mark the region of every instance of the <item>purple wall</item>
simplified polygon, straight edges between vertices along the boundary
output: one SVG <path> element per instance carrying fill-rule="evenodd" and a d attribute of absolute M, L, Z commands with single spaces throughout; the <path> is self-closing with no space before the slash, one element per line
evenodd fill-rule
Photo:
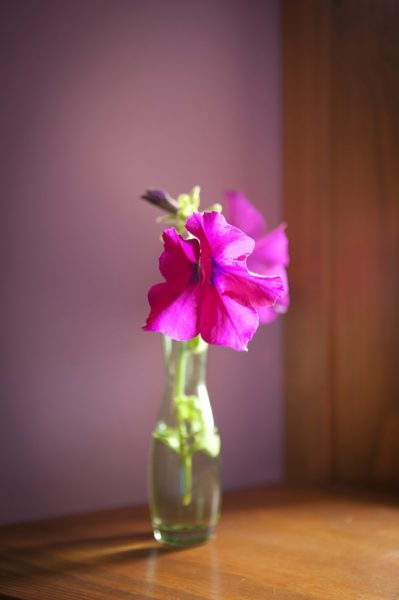
<path fill-rule="evenodd" d="M 242 189 L 266 213 L 272 227 L 280 218 L 279 0 L 247 4 L 245 0 L 193 1 L 184 0 L 16 2 L 2 4 L 1 153 L 2 213 L 2 329 L 0 455 L 0 519 L 3 523 L 145 501 L 147 459 L 151 431 L 159 406 L 162 387 L 160 342 L 158 335 L 141 332 L 147 313 L 147 287 L 158 281 L 159 229 L 155 224 L 156 209 L 137 199 L 146 186 L 162 186 L 174 194 L 201 183 L 205 203 L 218 202 L 225 187 Z M 259 331 L 247 355 L 220 348 L 211 349 L 209 387 L 223 442 L 224 477 L 226 488 L 279 479 L 282 471 L 281 416 L 281 322 Z"/>

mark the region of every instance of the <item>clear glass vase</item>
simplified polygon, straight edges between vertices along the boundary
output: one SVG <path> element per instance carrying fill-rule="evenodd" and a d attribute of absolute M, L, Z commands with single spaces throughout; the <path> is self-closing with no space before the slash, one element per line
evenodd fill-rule
<path fill-rule="evenodd" d="M 165 367 L 165 382 L 164 395 L 159 417 L 153 432 L 149 484 L 151 517 L 155 538 L 160 542 L 179 546 L 190 545 L 202 542 L 212 536 L 219 517 L 221 494 L 220 459 L 220 439 L 214 420 L 206 384 L 207 344 L 199 337 L 187 342 L 176 342 L 163 336 Z"/>

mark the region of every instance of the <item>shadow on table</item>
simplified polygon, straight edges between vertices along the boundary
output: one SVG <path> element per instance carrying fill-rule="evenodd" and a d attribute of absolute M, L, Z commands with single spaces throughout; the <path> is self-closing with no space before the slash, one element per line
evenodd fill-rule
<path fill-rule="evenodd" d="M 89 570 L 95 567 L 119 563 L 136 561 L 142 559 L 155 558 L 164 554 L 178 551 L 182 548 L 162 546 L 154 540 L 152 530 L 134 532 L 117 536 L 76 539 L 54 543 L 38 544 L 28 548 L 9 548 L 0 550 L 0 582 L 20 580 L 25 580 L 29 577 L 60 575 L 72 571 Z"/>

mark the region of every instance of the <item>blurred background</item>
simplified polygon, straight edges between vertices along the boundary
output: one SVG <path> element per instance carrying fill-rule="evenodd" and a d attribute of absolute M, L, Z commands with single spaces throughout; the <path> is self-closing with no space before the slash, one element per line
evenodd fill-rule
<path fill-rule="evenodd" d="M 285 320 L 285 408 L 286 474 L 289 479 L 312 482 L 333 482 L 364 486 L 399 488 L 399 88 L 399 4 L 394 0 L 326 0 L 316 1 L 286 0 L 283 4 L 282 30 L 283 48 L 283 197 L 285 219 L 290 223 L 292 308 Z"/>
<path fill-rule="evenodd" d="M 2 308 L 2 337 L 0 429 L 0 521 L 4 523 L 143 502 L 147 501 L 147 464 L 152 429 L 160 406 L 163 384 L 160 336 L 140 330 L 148 314 L 147 289 L 159 280 L 160 226 L 155 223 L 158 211 L 138 198 L 147 187 L 162 187 L 174 195 L 201 184 L 203 206 L 221 201 L 224 189 L 238 188 L 264 213 L 271 228 L 282 218 L 281 179 L 281 52 L 280 3 L 276 0 L 248 4 L 242 0 L 193 1 L 179 0 L 64 0 L 1 2 L 1 66 Z M 259 330 L 247 354 L 212 347 L 209 362 L 209 390 L 222 438 L 224 484 L 226 489 L 279 480 L 283 475 L 282 323 L 276 322 Z"/>
<path fill-rule="evenodd" d="M 224 189 L 239 188 L 265 215 L 269 228 L 287 220 L 291 259 L 290 269 L 291 305 L 288 315 L 259 330 L 246 353 L 211 347 L 209 365 L 209 389 L 223 444 L 223 476 L 225 489 L 285 480 L 395 488 L 399 487 L 399 4 L 394 0 L 202 0 L 58 0 L 1 2 L 1 245 L 2 268 L 0 450 L 0 522 L 6 523 L 145 502 L 149 440 L 161 400 L 163 381 L 160 337 L 140 330 L 148 312 L 147 289 L 161 278 L 156 267 L 161 248 L 155 208 L 138 199 L 147 187 L 161 187 L 176 195 L 201 184 L 203 205 L 221 201 Z"/>

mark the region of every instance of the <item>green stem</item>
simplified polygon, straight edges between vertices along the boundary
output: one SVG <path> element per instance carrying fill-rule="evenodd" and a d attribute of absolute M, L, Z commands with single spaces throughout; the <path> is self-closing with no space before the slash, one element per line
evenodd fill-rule
<path fill-rule="evenodd" d="M 190 505 L 192 498 L 192 456 L 191 452 L 183 457 L 184 470 L 185 492 L 183 496 L 183 505 L 186 506 Z"/>
<path fill-rule="evenodd" d="M 184 484 L 183 505 L 187 506 L 191 503 L 192 497 L 192 458 L 190 450 L 187 445 L 187 430 L 185 425 L 179 414 L 179 410 L 177 410 L 178 427 L 180 438 L 180 453 L 183 464 Z M 186 343 L 182 342 L 179 348 L 179 354 L 176 361 L 175 384 L 174 394 L 175 402 L 181 402 L 185 397 L 186 370 L 187 366 L 188 350 Z"/>

